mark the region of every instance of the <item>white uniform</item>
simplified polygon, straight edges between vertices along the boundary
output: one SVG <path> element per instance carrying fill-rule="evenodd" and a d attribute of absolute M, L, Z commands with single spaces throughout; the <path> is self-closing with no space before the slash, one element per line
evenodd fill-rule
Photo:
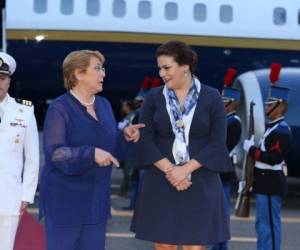
<path fill-rule="evenodd" d="M 7 218 L 11 218 L 18 219 L 21 203 L 23 201 L 33 203 L 38 180 L 39 162 L 39 146 L 37 126 L 32 106 L 21 104 L 7 94 L 6 98 L 2 102 L 0 108 L 2 108 L 2 116 L 0 126 L 0 250 L 5 249 L 5 250 L 12 249 L 10 245 L 3 246 L 2 240 L 7 240 L 7 237 L 12 238 L 11 243 L 13 245 L 17 225 L 13 222 L 7 222 Z M 9 230 L 7 226 L 11 228 Z"/>

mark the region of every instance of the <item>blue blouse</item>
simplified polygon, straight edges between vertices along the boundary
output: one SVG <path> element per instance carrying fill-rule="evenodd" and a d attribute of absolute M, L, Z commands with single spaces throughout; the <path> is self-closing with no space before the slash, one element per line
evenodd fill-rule
<path fill-rule="evenodd" d="M 107 151 L 114 155 L 117 136 L 117 125 L 112 110 L 111 106 L 105 98 L 97 96 L 95 100 L 95 111 L 98 120 L 94 119 L 86 110 L 84 106 L 68 92 L 53 101 L 49 107 L 46 116 L 44 124 L 44 138 L 45 166 L 42 172 L 40 187 L 41 194 L 40 209 L 40 217 L 44 216 L 57 225 L 70 225 L 91 224 L 98 223 L 107 219 L 110 215 L 110 200 L 111 166 L 107 167 L 100 167 L 95 161 L 94 156 L 95 148 L 97 147 Z"/>

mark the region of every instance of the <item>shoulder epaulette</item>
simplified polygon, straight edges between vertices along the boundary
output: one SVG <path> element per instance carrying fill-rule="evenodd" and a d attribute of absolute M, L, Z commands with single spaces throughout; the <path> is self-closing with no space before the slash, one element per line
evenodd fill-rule
<path fill-rule="evenodd" d="M 283 127 L 289 127 L 286 121 L 285 120 L 281 120 L 283 121 L 280 121 L 279 125 Z"/>
<path fill-rule="evenodd" d="M 234 117 L 236 120 L 241 121 L 240 117 L 239 116 L 235 114 Z"/>
<path fill-rule="evenodd" d="M 20 104 L 28 106 L 32 106 L 32 102 L 28 100 L 21 99 L 17 98 L 15 98 L 15 101 Z"/>

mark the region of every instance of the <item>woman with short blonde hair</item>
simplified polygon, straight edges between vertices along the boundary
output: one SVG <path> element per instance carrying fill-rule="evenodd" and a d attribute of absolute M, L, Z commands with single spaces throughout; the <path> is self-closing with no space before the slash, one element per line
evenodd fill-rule
<path fill-rule="evenodd" d="M 113 165 L 118 166 L 120 162 L 115 158 L 117 131 L 117 125 L 110 104 L 106 98 L 95 95 L 103 90 L 105 71 L 103 66 L 104 57 L 99 51 L 81 50 L 72 52 L 64 59 L 63 66 L 64 84 L 68 91 L 51 102 L 47 112 L 44 124 L 44 141 L 45 163 L 41 177 L 40 188 L 41 197 L 40 204 L 40 216 L 45 218 L 47 250 L 81 250 L 85 249 L 94 250 L 104 250 L 107 219 L 110 218 L 110 199 L 111 173 Z M 126 140 L 138 140 L 139 136 L 138 129 L 143 126 L 138 124 L 124 128 Z"/>

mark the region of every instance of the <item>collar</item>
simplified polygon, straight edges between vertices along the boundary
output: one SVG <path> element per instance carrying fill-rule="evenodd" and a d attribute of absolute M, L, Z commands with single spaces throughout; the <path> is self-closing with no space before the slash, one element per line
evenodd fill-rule
<path fill-rule="evenodd" d="M 193 85 L 194 82 L 197 90 L 198 95 L 200 94 L 201 88 L 201 83 L 197 76 L 193 75 L 192 76 L 192 86 L 191 84 L 190 89 Z M 168 88 L 167 88 L 165 84 L 163 87 L 163 94 L 167 93 Z"/>
<path fill-rule="evenodd" d="M 4 112 L 7 106 L 9 97 L 9 94 L 6 94 L 5 98 L 1 101 L 3 102 L 0 102 L 0 107 L 2 110 Z"/>
<path fill-rule="evenodd" d="M 270 128 L 277 124 L 283 120 L 284 120 L 284 116 L 282 116 L 278 118 L 272 121 L 271 121 L 267 124 L 267 128 Z"/>
<path fill-rule="evenodd" d="M 227 117 L 232 116 L 236 114 L 236 111 L 232 111 L 228 113 L 227 112 Z"/>
<path fill-rule="evenodd" d="M 194 75 L 192 77 L 194 81 L 198 94 L 199 96 L 201 89 L 201 83 L 199 79 Z"/>

